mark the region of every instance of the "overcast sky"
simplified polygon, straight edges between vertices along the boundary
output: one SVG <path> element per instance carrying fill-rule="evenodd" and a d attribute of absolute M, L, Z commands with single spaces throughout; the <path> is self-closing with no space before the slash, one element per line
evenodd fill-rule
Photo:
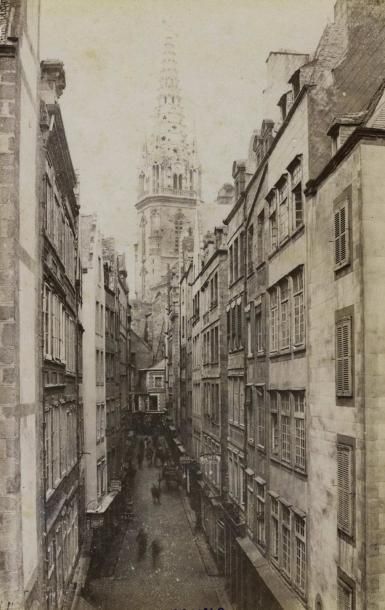
<path fill-rule="evenodd" d="M 166 20 L 173 31 L 178 32 L 176 41 L 180 80 L 187 125 L 195 126 L 203 174 L 203 200 L 212 201 L 221 185 L 231 179 L 232 160 L 246 156 L 249 140 L 253 129 L 258 128 L 263 117 L 260 109 L 261 95 L 265 82 L 265 60 L 270 50 L 286 49 L 312 52 L 327 22 L 332 16 L 333 0 L 41 0 L 41 57 L 65 61 L 67 87 L 60 101 L 68 140 L 75 168 L 80 172 L 81 213 L 98 212 L 104 235 L 115 235 L 119 247 L 130 250 L 136 235 L 136 216 L 135 205 L 139 154 L 145 135 L 149 130 L 156 99 Z"/>

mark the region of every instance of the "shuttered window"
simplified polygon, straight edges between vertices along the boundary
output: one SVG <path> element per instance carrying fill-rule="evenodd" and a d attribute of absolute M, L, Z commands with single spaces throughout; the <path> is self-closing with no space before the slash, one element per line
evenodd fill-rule
<path fill-rule="evenodd" d="M 349 262 L 349 249 L 348 216 L 348 207 L 346 203 L 344 205 L 334 212 L 334 230 L 335 252 L 335 263 L 336 267 L 340 267 Z"/>
<path fill-rule="evenodd" d="M 353 536 L 354 495 L 353 466 L 354 451 L 352 446 L 340 443 L 337 446 L 337 478 L 338 496 L 337 519 L 338 529 L 348 535 Z"/>
<path fill-rule="evenodd" d="M 352 319 L 349 317 L 337 321 L 336 326 L 336 392 L 337 396 L 352 396 Z"/>
<path fill-rule="evenodd" d="M 337 604 L 337 610 L 353 610 L 353 591 L 346 583 L 339 579 L 338 581 Z"/>

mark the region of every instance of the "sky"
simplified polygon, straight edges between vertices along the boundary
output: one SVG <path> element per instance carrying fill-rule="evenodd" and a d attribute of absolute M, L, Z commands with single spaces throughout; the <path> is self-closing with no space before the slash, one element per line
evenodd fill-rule
<path fill-rule="evenodd" d="M 41 0 L 41 59 L 61 59 L 65 66 L 67 86 L 60 100 L 67 137 L 75 169 L 79 172 L 81 213 L 97 212 L 104 236 L 114 236 L 119 249 L 126 252 L 130 284 L 133 280 L 133 244 L 136 240 L 136 201 L 138 164 L 144 139 L 150 128 L 156 102 L 164 37 L 168 27 L 175 33 L 180 82 L 187 125 L 195 129 L 203 175 L 203 201 L 212 202 L 223 183 L 231 181 L 232 160 L 246 157 L 250 138 L 254 129 L 259 128 L 262 120 L 261 95 L 265 85 L 266 58 L 271 50 L 287 49 L 313 53 L 326 23 L 332 19 L 334 0 Z"/>

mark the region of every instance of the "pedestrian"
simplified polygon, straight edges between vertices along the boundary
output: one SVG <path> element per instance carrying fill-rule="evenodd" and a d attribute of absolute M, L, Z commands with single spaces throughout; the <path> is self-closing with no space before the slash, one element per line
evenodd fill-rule
<path fill-rule="evenodd" d="M 144 454 L 139 450 L 138 454 L 137 455 L 138 468 L 141 469 L 142 467 L 144 456 Z"/>
<path fill-rule="evenodd" d="M 153 569 L 156 569 L 158 564 L 160 554 L 162 549 L 159 541 L 155 538 L 152 542 L 151 544 L 152 558 L 152 565 Z"/>
<path fill-rule="evenodd" d="M 152 466 L 153 458 L 153 450 L 151 446 L 150 445 L 147 447 L 146 454 L 148 465 L 148 466 Z"/>
<path fill-rule="evenodd" d="M 154 483 L 153 484 L 151 488 L 151 493 L 153 501 L 153 504 L 161 504 L 160 497 L 161 497 L 161 493 L 160 486 L 159 486 Z"/>
<path fill-rule="evenodd" d="M 145 555 L 147 548 L 147 534 L 144 528 L 142 527 L 141 527 L 137 535 L 136 539 L 138 547 L 137 548 L 137 556 L 139 561 L 142 560 Z"/>

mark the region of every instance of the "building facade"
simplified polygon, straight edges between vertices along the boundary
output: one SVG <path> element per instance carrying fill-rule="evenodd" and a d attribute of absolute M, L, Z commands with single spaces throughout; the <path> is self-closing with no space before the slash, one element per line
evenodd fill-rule
<path fill-rule="evenodd" d="M 81 307 L 81 281 L 78 255 L 79 217 L 79 207 L 76 193 L 77 181 L 67 144 L 58 100 L 65 86 L 65 77 L 62 62 L 46 61 L 41 63 L 41 94 L 40 123 L 43 145 L 42 174 L 43 232 L 42 259 L 42 337 L 43 353 L 44 469 L 46 588 L 47 608 L 52 609 L 60 608 L 63 603 L 79 552 L 79 515 L 81 508 L 82 482 L 80 478 L 80 463 L 82 447 L 82 408 L 79 389 L 81 384 L 81 327 L 79 323 L 79 311 Z"/>
<path fill-rule="evenodd" d="M 39 7 L 37 3 L 7 2 L 2 7 L 0 18 L 1 128 L 1 157 L 2 165 L 0 174 L 1 194 L 0 219 L 1 228 L 0 285 L 0 365 L 1 371 L 0 394 L 1 442 L 3 448 L 1 460 L 1 486 L 0 497 L 3 515 L 0 530 L 0 546 L 1 566 L 0 587 L 3 599 L 19 608 L 40 608 L 40 602 L 43 598 L 43 571 L 44 551 L 39 543 L 43 534 L 43 524 L 40 516 L 44 505 L 44 483 L 38 473 L 41 469 L 41 444 L 43 425 L 41 372 L 42 368 L 40 303 L 41 273 L 39 148 L 38 143 L 40 102 L 39 95 L 40 68 L 39 63 Z M 22 341 L 28 335 L 28 341 Z"/>

